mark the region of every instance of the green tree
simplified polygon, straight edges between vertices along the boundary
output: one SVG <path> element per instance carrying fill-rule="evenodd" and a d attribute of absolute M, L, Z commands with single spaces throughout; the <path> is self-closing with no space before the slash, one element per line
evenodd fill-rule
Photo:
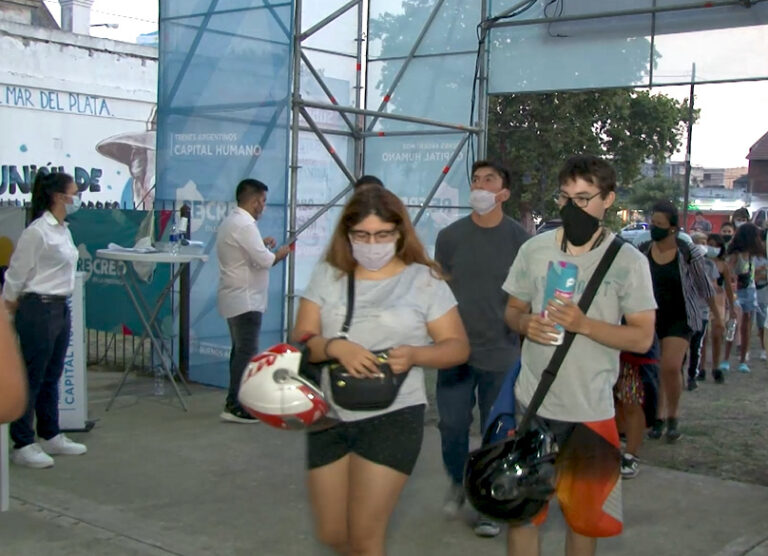
<path fill-rule="evenodd" d="M 491 97 L 488 127 L 488 153 L 503 161 L 512 171 L 512 200 L 505 209 L 522 220 L 531 215 L 549 218 L 557 212 L 551 196 L 557 186 L 557 171 L 563 159 L 572 154 L 591 153 L 610 159 L 617 171 L 620 184 L 632 184 L 639 177 L 643 162 L 649 159 L 660 165 L 680 147 L 688 117 L 688 104 L 663 95 L 653 95 L 648 92 L 628 89 L 609 89 L 583 92 L 559 92 L 540 94 L 516 94 Z"/>
<path fill-rule="evenodd" d="M 680 206 L 680 200 L 683 195 L 683 188 L 680 182 L 671 178 L 662 176 L 656 176 L 643 178 L 635 182 L 629 190 L 626 199 L 621 201 L 620 205 L 624 208 L 641 211 L 649 211 L 654 203 L 660 200 L 667 200 L 673 202 L 676 206 Z"/>

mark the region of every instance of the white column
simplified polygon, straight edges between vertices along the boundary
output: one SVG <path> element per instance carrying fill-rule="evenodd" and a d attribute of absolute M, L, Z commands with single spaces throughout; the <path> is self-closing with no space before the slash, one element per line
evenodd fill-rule
<path fill-rule="evenodd" d="M 92 5 L 94 0 L 58 0 L 61 7 L 61 26 L 64 31 L 87 35 L 90 34 L 90 14 Z"/>

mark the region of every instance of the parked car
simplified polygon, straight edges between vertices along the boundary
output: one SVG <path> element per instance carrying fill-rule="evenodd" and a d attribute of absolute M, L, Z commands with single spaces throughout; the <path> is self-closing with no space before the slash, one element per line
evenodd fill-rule
<path fill-rule="evenodd" d="M 550 231 L 556 229 L 562 225 L 562 220 L 558 219 L 542 221 L 536 229 L 536 233 L 537 235 L 547 231 Z"/>
<path fill-rule="evenodd" d="M 634 222 L 622 228 L 620 232 L 620 237 L 626 241 L 630 242 L 634 242 L 638 235 L 645 231 L 649 230 L 649 224 L 645 222 Z"/>

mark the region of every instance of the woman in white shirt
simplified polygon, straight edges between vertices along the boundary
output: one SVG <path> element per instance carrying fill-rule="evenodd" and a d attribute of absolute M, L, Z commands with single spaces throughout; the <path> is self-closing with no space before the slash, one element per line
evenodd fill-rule
<path fill-rule="evenodd" d="M 51 455 L 78 455 L 86 452 L 86 446 L 72 441 L 60 432 L 58 418 L 58 384 L 62 373 L 69 340 L 71 324 L 68 300 L 73 291 L 78 253 L 64 218 L 81 206 L 78 189 L 71 176 L 64 173 L 41 173 L 36 176 L 32 192 L 32 221 L 20 237 L 6 273 L 3 294 L 5 305 L 9 312 L 15 315 L 14 322 L 26 368 L 29 391 L 28 403 L 24 414 L 11 424 L 10 430 L 14 448 L 11 459 L 16 464 L 34 468 L 51 467 L 55 463 Z M 34 418 L 39 442 L 35 442 Z"/>

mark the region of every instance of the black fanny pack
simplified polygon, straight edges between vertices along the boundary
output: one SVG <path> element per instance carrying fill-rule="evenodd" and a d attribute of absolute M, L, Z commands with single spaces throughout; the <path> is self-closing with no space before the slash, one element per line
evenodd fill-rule
<path fill-rule="evenodd" d="M 373 377 L 355 377 L 336 360 L 308 364 L 304 370 L 303 374 L 320 384 L 320 371 L 322 367 L 328 366 L 333 401 L 339 406 L 345 409 L 359 411 L 368 411 L 384 409 L 392 405 L 409 372 L 394 373 L 387 362 L 389 349 L 372 352 L 378 358 L 379 376 Z M 347 311 L 341 330 L 336 337 L 346 339 L 352 321 L 354 302 L 354 274 L 350 272 L 348 276 L 347 299 Z"/>
<path fill-rule="evenodd" d="M 337 362 L 330 362 L 329 368 L 330 383 L 334 402 L 341 407 L 346 409 L 364 411 L 384 409 L 392 405 L 408 373 L 394 373 L 387 362 L 388 356 L 388 350 L 374 352 L 378 359 L 379 377 L 356 377 L 349 373 L 347 369 Z"/>

